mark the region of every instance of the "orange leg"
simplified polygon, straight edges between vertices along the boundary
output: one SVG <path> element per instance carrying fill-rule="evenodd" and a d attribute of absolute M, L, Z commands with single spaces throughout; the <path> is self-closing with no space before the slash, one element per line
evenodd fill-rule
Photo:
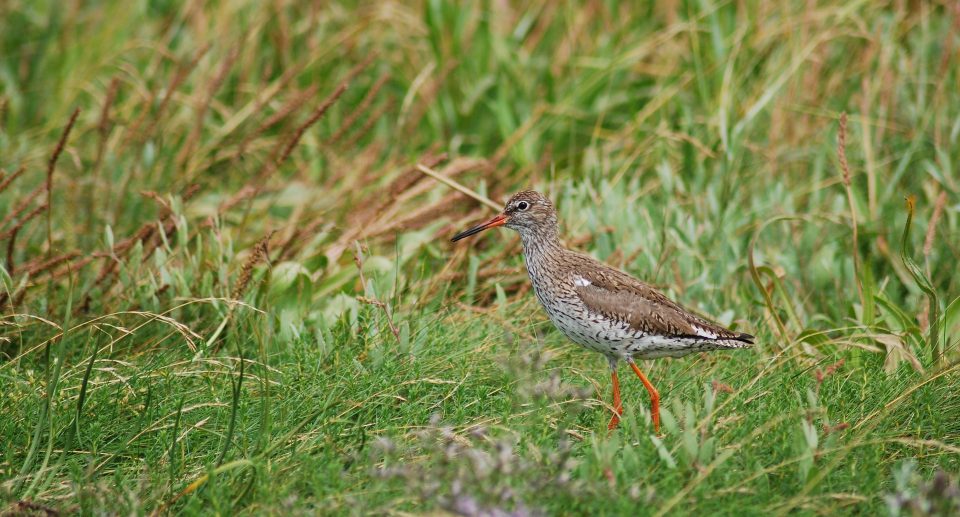
<path fill-rule="evenodd" d="M 620 387 L 618 377 L 616 370 L 612 370 L 613 394 L 613 398 L 614 414 L 608 425 L 608 430 L 612 430 L 618 427 L 620 416 L 623 412 L 623 409 L 620 392 Z"/>
<path fill-rule="evenodd" d="M 633 370 L 640 379 L 649 393 L 651 398 L 651 412 L 655 432 L 659 433 L 659 426 L 660 422 L 659 407 L 660 397 L 658 392 L 651 382 L 649 380 L 636 365 L 632 360 L 629 363 Z"/>

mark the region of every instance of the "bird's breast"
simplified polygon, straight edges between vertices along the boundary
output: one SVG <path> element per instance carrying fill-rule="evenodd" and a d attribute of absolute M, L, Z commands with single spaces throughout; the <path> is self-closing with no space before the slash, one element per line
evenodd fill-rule
<path fill-rule="evenodd" d="M 626 352 L 628 343 L 640 337 L 644 334 L 633 328 L 625 321 L 618 321 L 590 311 L 577 294 L 575 290 L 575 277 L 567 278 L 555 271 L 548 271 L 542 265 L 532 264 L 528 263 L 528 270 L 535 294 L 551 321 L 568 339 L 589 349 L 603 353 L 609 356 L 621 356 Z"/>

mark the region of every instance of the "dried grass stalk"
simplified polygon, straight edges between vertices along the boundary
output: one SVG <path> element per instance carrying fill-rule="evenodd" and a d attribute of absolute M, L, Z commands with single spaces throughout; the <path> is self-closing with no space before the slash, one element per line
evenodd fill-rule
<path fill-rule="evenodd" d="M 13 173 L 8 176 L 4 177 L 0 183 L 0 193 L 6 190 L 7 187 L 20 176 L 24 172 L 25 168 L 22 166 Z"/>
<path fill-rule="evenodd" d="M 145 242 L 149 245 L 148 240 L 154 237 L 157 227 L 157 220 L 152 220 L 145 223 L 131 236 L 118 242 L 114 247 L 111 253 L 103 255 L 108 258 L 121 257 L 138 242 Z M 114 272 L 117 264 L 117 260 L 108 260 L 103 266 L 95 282 L 99 285 Z M 172 215 L 171 211 L 161 214 L 160 223 L 169 238 L 175 228 L 175 223 L 169 220 Z M 182 201 L 187 202 L 199 191 L 199 184 L 190 184 L 181 195 Z M 150 255 L 156 246 L 146 248 L 145 259 Z"/>
<path fill-rule="evenodd" d="M 249 285 L 254 267 L 262 261 L 269 261 L 269 241 L 276 232 L 272 231 L 265 236 L 255 245 L 251 254 L 243 265 L 240 272 L 236 286 L 231 297 L 233 300 L 239 300 L 245 293 Z"/>
<path fill-rule="evenodd" d="M 97 131 L 99 135 L 99 139 L 94 168 L 96 171 L 99 167 L 105 152 L 107 137 L 111 128 L 110 121 L 110 110 L 116 98 L 120 82 L 118 77 L 114 77 L 109 84 L 101 111 L 97 127 Z"/>
<path fill-rule="evenodd" d="M 45 185 L 40 185 L 25 197 L 18 202 L 15 206 L 4 218 L 0 223 L 0 228 L 2 228 L 12 221 L 18 218 L 28 207 L 28 206 L 44 192 Z"/>
<path fill-rule="evenodd" d="M 33 277 L 39 274 L 50 270 L 81 255 L 79 251 L 71 251 L 43 261 L 24 269 L 29 276 Z"/>
<path fill-rule="evenodd" d="M 354 110 L 349 114 L 335 134 L 330 139 L 330 143 L 336 143 L 349 132 L 362 115 L 367 111 L 378 93 L 389 78 L 389 74 L 382 74 L 367 92 L 364 97 Z"/>
<path fill-rule="evenodd" d="M 337 88 L 316 108 L 309 118 L 294 131 L 292 136 L 282 148 L 280 152 L 266 161 L 257 175 L 251 184 L 243 188 L 254 187 L 253 196 L 262 189 L 264 183 L 286 160 L 290 156 L 305 132 L 321 118 L 326 112 L 339 98 L 347 89 L 348 84 L 346 81 L 339 84 Z M 276 149 L 280 149 L 279 145 Z"/>
<path fill-rule="evenodd" d="M 46 181 L 46 206 L 48 210 L 47 215 L 47 250 L 48 256 L 53 253 L 52 204 L 53 176 L 56 164 L 65 146 L 70 133 L 80 112 L 80 108 L 78 106 L 73 112 L 67 124 L 49 161 L 47 170 Z"/>
<path fill-rule="evenodd" d="M 158 108 L 151 118 L 152 122 L 150 126 L 140 136 L 144 138 L 154 134 L 156 128 L 172 98 L 181 85 L 195 68 L 210 49 L 211 45 L 208 43 L 198 50 L 194 57 L 186 66 L 179 66 L 167 88 Z"/>
<path fill-rule="evenodd" d="M 307 225 L 293 231 L 288 239 L 283 244 L 278 255 L 279 259 L 284 259 L 292 256 L 296 248 L 295 244 L 303 244 L 311 236 L 316 233 L 317 229 L 326 221 L 322 216 L 311 221 Z"/>
<path fill-rule="evenodd" d="M 846 112 L 842 112 L 839 120 L 838 143 L 837 151 L 844 185 L 848 187 L 851 185 L 851 176 L 846 155 L 846 142 L 847 120 L 847 116 Z"/>
<path fill-rule="evenodd" d="M 15 274 L 14 253 L 16 239 L 19 228 L 19 226 L 14 228 L 9 237 L 6 253 L 6 268 L 8 273 L 11 277 Z"/>
<path fill-rule="evenodd" d="M 162 115 L 174 94 L 182 83 L 189 75 L 209 49 L 211 45 L 207 44 L 198 50 L 193 59 L 187 65 L 183 65 L 178 68 L 167 87 L 164 96 L 155 112 L 151 109 L 156 99 L 156 95 L 152 93 L 140 109 L 140 116 L 128 128 L 121 146 L 123 147 L 137 140 L 144 140 L 153 133 Z M 141 127 L 149 117 L 153 123 L 146 129 L 141 131 Z"/>
<path fill-rule="evenodd" d="M 183 164 L 193 151 L 200 138 L 203 128 L 204 120 L 215 95 L 222 85 L 237 59 L 239 55 L 239 48 L 235 45 L 228 52 L 210 83 L 209 83 L 204 96 L 196 113 L 194 125 L 187 139 L 176 157 L 176 163 Z"/>
<path fill-rule="evenodd" d="M 300 126 L 299 126 L 286 146 L 277 161 L 276 166 L 278 167 L 287 159 L 299 142 L 305 132 L 319 120 L 340 97 L 346 90 L 348 86 L 348 82 L 343 82 L 337 86 L 332 94 L 325 99 L 315 110 L 309 118 Z"/>
<path fill-rule="evenodd" d="M 393 100 L 392 98 L 372 112 L 363 125 L 344 145 L 345 148 L 354 148 L 360 140 L 370 132 L 376 122 L 382 118 L 384 114 L 394 106 Z"/>
<path fill-rule="evenodd" d="M 286 102 L 254 131 L 244 138 L 240 146 L 242 155 L 251 141 L 286 118 L 298 109 L 316 94 L 318 87 L 315 83 L 307 88 L 295 94 Z"/>
<path fill-rule="evenodd" d="M 858 221 L 851 183 L 851 175 L 846 154 L 847 113 L 842 111 L 839 122 L 837 155 L 846 192 L 851 215 L 852 237 L 852 251 L 855 279 L 861 306 L 865 306 L 866 302 L 862 284 L 860 278 L 860 269 L 861 270 L 858 246 L 859 241 L 858 236 Z"/>
<path fill-rule="evenodd" d="M 9 238 L 28 222 L 44 212 L 49 206 L 45 203 L 44 203 L 36 207 L 22 218 L 9 230 L 0 235 L 0 240 L 4 240 Z"/>
<path fill-rule="evenodd" d="M 374 51 L 370 54 L 362 61 L 349 70 L 344 78 L 344 82 L 348 83 L 352 82 L 361 73 L 368 68 L 371 63 L 379 56 L 379 52 Z"/>
<path fill-rule="evenodd" d="M 390 196 L 379 196 L 366 204 L 368 208 L 359 212 L 352 218 L 348 222 L 346 231 L 327 250 L 325 255 L 331 263 L 337 261 L 349 245 L 366 232 L 373 223 L 396 202 L 401 195 L 416 184 L 423 176 L 416 173 L 416 164 L 406 170 L 397 177 L 386 190 L 390 192 Z M 434 166 L 447 158 L 446 152 L 438 155 L 428 155 L 422 158 L 420 163 L 428 163 Z"/>

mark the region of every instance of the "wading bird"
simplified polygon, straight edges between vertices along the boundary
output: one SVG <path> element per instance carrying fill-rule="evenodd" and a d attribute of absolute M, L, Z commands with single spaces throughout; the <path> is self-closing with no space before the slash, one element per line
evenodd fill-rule
<path fill-rule="evenodd" d="M 691 312 L 644 283 L 621 271 L 601 263 L 588 256 L 565 249 L 560 243 L 557 213 L 550 201 L 540 193 L 528 190 L 517 193 L 508 202 L 503 212 L 488 221 L 457 234 L 451 240 L 455 242 L 490 228 L 505 226 L 520 233 L 527 270 L 537 297 L 553 324 L 568 338 L 576 343 L 606 356 L 611 370 L 614 414 L 608 426 L 611 430 L 617 428 L 623 411 L 617 369 L 618 361 L 625 361 L 641 380 L 651 397 L 651 414 L 655 432 L 659 432 L 659 393 L 634 360 L 684 356 L 695 352 L 745 348 L 752 345 L 754 337 L 748 334 L 732 331 Z"/>

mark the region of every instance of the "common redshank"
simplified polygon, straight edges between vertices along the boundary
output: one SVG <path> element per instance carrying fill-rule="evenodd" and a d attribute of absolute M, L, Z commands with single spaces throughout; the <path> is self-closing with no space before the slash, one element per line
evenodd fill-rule
<path fill-rule="evenodd" d="M 560 242 L 557 213 L 549 199 L 536 191 L 526 190 L 512 196 L 502 213 L 483 223 L 457 234 L 451 240 L 455 242 L 490 228 L 505 226 L 520 233 L 527 270 L 537 297 L 553 324 L 571 341 L 605 355 L 610 366 L 613 388 L 613 415 L 607 429 L 616 429 L 623 411 L 617 369 L 618 361 L 625 361 L 640 379 L 651 397 L 651 415 L 655 432 L 659 432 L 659 392 L 637 365 L 635 360 L 683 356 L 695 352 L 746 348 L 753 344 L 754 336 L 730 330 L 691 312 L 646 284 L 621 271 L 601 263 L 586 255 L 565 249 Z"/>

